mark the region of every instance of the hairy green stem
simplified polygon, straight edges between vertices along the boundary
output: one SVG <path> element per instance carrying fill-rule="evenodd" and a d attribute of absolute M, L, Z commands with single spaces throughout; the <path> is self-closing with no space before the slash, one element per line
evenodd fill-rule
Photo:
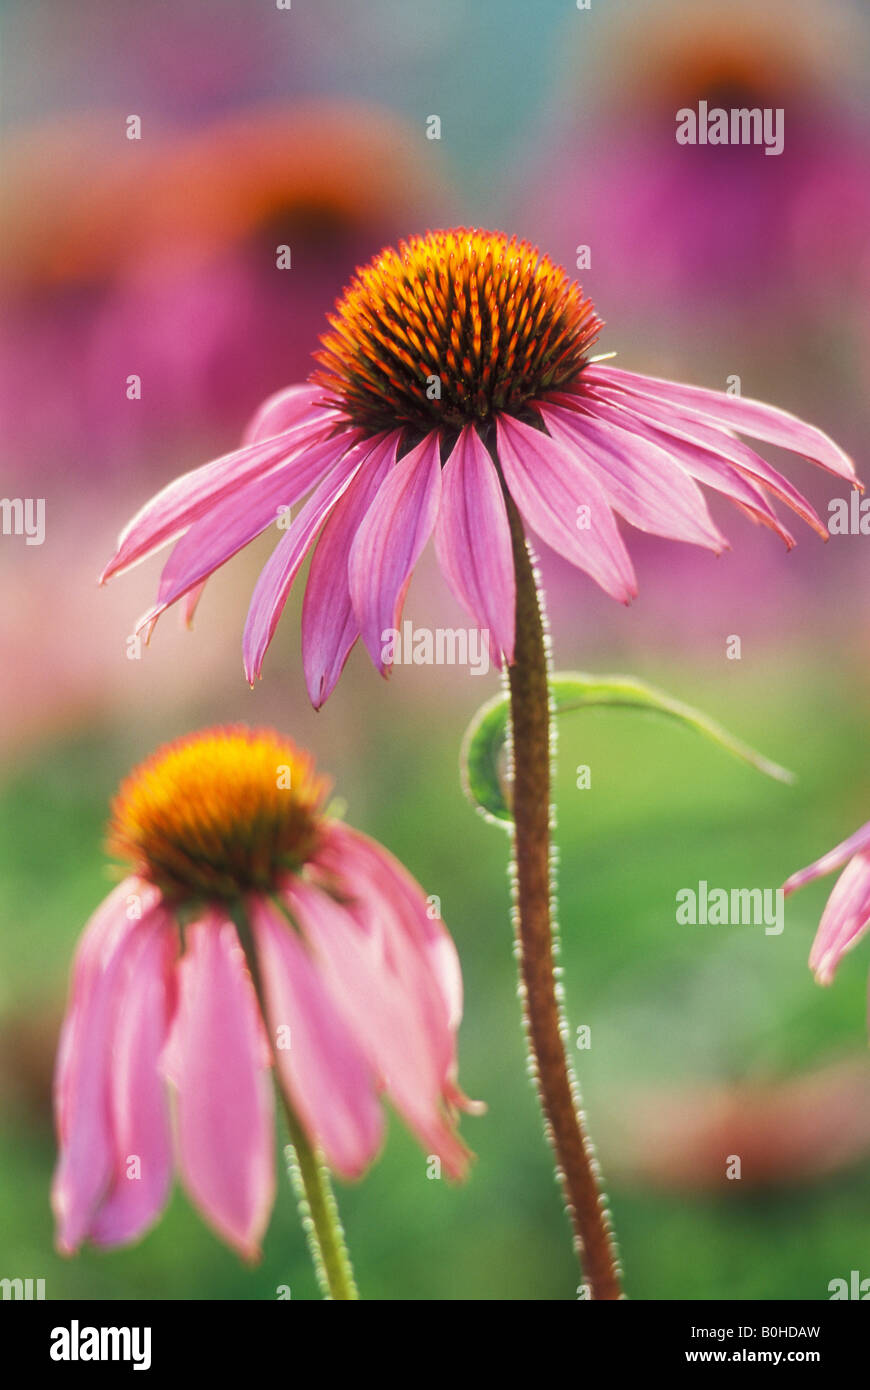
<path fill-rule="evenodd" d="M 517 585 L 515 661 L 508 671 L 512 734 L 512 806 L 514 829 L 515 910 L 526 1028 L 547 1134 L 555 1154 L 586 1285 L 593 1300 L 615 1300 L 622 1297 L 618 1259 L 592 1148 L 583 1128 L 577 1085 L 565 1049 L 565 1030 L 554 966 L 556 940 L 550 905 L 553 895 L 551 841 L 551 718 L 546 637 L 535 575 L 520 516 L 510 496 L 506 493 Z"/>
<path fill-rule="evenodd" d="M 291 1144 L 287 1147 L 288 1168 L 297 1198 L 301 1218 L 321 1290 L 327 1298 L 334 1300 L 358 1300 L 359 1296 L 336 1201 L 327 1170 L 314 1151 L 291 1105 L 283 1096 Z"/>
<path fill-rule="evenodd" d="M 252 931 L 243 907 L 238 905 L 233 915 L 272 1049 L 275 1071 L 291 1142 L 285 1153 L 304 1231 L 321 1291 L 326 1299 L 353 1301 L 359 1297 L 345 1236 L 328 1172 L 311 1143 L 289 1097 L 280 1083 L 274 1041 L 270 1034 L 261 977 Z"/>

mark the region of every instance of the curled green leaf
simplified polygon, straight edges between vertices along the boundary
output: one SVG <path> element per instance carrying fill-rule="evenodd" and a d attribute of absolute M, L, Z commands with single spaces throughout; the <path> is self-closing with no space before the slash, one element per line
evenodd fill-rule
<path fill-rule="evenodd" d="M 693 729 L 763 774 L 783 783 L 793 783 L 794 775 L 727 731 L 722 725 L 702 712 L 633 677 L 619 676 L 595 676 L 582 673 L 569 673 L 550 677 L 551 700 L 556 715 L 588 707 L 623 707 L 652 713 L 676 720 Z M 467 795 L 489 820 L 508 826 L 512 824 L 508 787 L 503 766 L 509 719 L 509 702 L 507 694 L 500 694 L 482 706 L 470 723 L 463 741 L 461 760 L 463 782 Z"/>

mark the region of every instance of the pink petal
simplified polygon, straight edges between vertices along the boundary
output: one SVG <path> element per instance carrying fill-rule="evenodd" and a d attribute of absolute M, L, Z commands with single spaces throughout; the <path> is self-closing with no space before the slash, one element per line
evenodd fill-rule
<path fill-rule="evenodd" d="M 128 955 L 127 976 L 114 1030 L 110 1085 L 112 1122 L 115 1150 L 113 1179 L 91 1225 L 90 1237 L 98 1245 L 113 1246 L 135 1240 L 159 1214 L 168 1196 L 172 1171 L 172 1149 L 165 1082 L 157 1064 L 169 1031 L 175 1005 L 174 965 L 177 954 L 177 929 L 167 914 L 156 911 L 148 922 L 139 923 Z M 133 1159 L 138 1160 L 138 1173 L 130 1166 Z"/>
<path fill-rule="evenodd" d="M 291 508 L 339 457 L 354 444 L 356 436 L 349 433 L 329 442 L 329 446 L 301 455 L 294 465 L 277 469 L 246 491 L 243 498 L 234 494 L 216 505 L 178 540 L 161 574 L 156 603 L 138 622 L 137 631 L 151 627 L 160 615 L 190 589 L 199 585 L 215 570 L 276 521 L 280 508 Z"/>
<path fill-rule="evenodd" d="M 177 1088 L 177 1139 L 180 1169 L 187 1191 L 219 1235 L 248 1259 L 255 1258 L 271 1209 L 275 1191 L 273 1103 L 268 1051 L 256 999 L 234 927 L 212 914 L 185 929 L 186 952 L 178 968 L 180 1001 L 163 1060 L 163 1069 Z"/>
<path fill-rule="evenodd" d="M 433 530 L 440 500 L 441 476 L 438 434 L 433 431 L 399 461 L 383 483 L 358 529 L 349 557 L 349 579 L 351 596 L 363 640 L 378 670 L 384 673 L 386 669 L 382 654 L 386 632 L 398 626 L 405 595 L 413 569 Z"/>
<path fill-rule="evenodd" d="M 339 1011 L 350 1026 L 392 1100 L 427 1151 L 440 1156 L 450 1177 L 464 1176 L 469 1155 L 445 1116 L 443 1104 L 442 1047 L 437 1014 L 433 1013 L 427 993 L 420 989 L 420 960 L 406 940 L 392 938 L 387 949 L 380 923 L 357 918 L 325 893 L 295 880 L 287 890 L 287 902 L 316 954 L 319 970 Z"/>
<path fill-rule="evenodd" d="M 175 479 L 147 502 L 128 524 L 120 536 L 116 553 L 103 572 L 100 582 L 140 561 L 176 537 L 211 510 L 215 505 L 265 476 L 274 468 L 293 463 L 296 471 L 316 477 L 323 469 L 323 453 L 330 458 L 332 441 L 322 438 L 332 425 L 323 423 L 317 412 L 292 430 L 276 438 L 234 451 Z"/>
<path fill-rule="evenodd" d="M 349 654 L 359 634 L 359 627 L 351 600 L 348 573 L 348 557 L 357 529 L 386 475 L 395 465 L 401 434 L 396 431 L 369 441 L 373 446 L 360 469 L 328 519 L 314 549 L 306 585 L 302 614 L 302 653 L 307 688 L 312 704 L 318 710 L 334 689 Z"/>
<path fill-rule="evenodd" d="M 203 581 L 196 585 L 185 594 L 181 609 L 182 621 L 188 628 L 192 626 L 196 610 L 207 581 Z"/>
<path fill-rule="evenodd" d="M 865 851 L 856 854 L 850 861 L 837 881 L 826 906 L 810 953 L 809 962 L 820 984 L 829 984 L 843 955 L 857 944 L 870 927 L 870 852 Z"/>
<path fill-rule="evenodd" d="M 833 872 L 854 855 L 870 848 L 870 821 L 851 836 L 836 846 L 812 864 L 790 876 L 783 886 L 783 891 L 788 894 L 823 876 Z"/>
<path fill-rule="evenodd" d="M 762 522 L 779 535 L 790 549 L 795 545 L 794 538 L 782 525 L 759 485 L 741 473 L 715 450 L 722 433 L 699 425 L 700 436 L 692 426 L 688 434 L 657 425 L 625 404 L 629 397 L 615 393 L 583 396 L 583 403 L 596 417 L 617 427 L 620 431 L 649 440 L 680 464 L 689 475 L 724 495 L 754 520 Z M 741 451 L 746 448 L 735 441 L 737 449 Z M 706 437 L 707 443 L 701 443 L 700 439 Z"/>
<path fill-rule="evenodd" d="M 372 911 L 389 930 L 403 933 L 426 958 L 427 971 L 441 994 L 448 1033 L 445 1055 L 446 1072 L 455 1070 L 455 1044 L 453 1036 L 462 1018 L 463 990 L 460 963 L 455 945 L 439 916 L 434 915 L 422 888 L 401 863 L 380 844 L 350 827 L 336 821 L 331 821 L 318 859 L 370 902 Z"/>
<path fill-rule="evenodd" d="M 458 954 L 452 939 L 431 902 L 404 866 L 378 843 L 339 822 L 331 822 L 317 858 L 331 880 L 345 883 L 351 912 L 367 936 L 382 942 L 383 955 L 407 990 L 420 992 L 416 1012 L 420 1019 L 428 1019 L 428 1041 L 437 1048 L 437 1065 L 442 1087 L 442 1096 L 449 1106 L 480 1114 L 486 1109 L 481 1103 L 470 1101 L 457 1086 L 456 1033 L 462 1018 L 463 986 Z M 410 946 L 413 958 L 406 958 Z"/>
<path fill-rule="evenodd" d="M 308 499 L 273 552 L 260 574 L 250 604 L 243 637 L 243 653 L 245 673 L 251 685 L 260 675 L 264 658 L 297 573 L 318 530 L 348 486 L 360 467 L 367 449 L 366 440 L 335 460 L 335 465 Z"/>
<path fill-rule="evenodd" d="M 319 415 L 323 422 L 334 424 L 340 419 L 339 412 L 320 404 L 323 394 L 320 388 L 307 384 L 297 384 L 272 394 L 259 408 L 245 429 L 242 439 L 242 445 L 247 446 L 278 436 Z"/>
<path fill-rule="evenodd" d="M 372 1161 L 382 1142 L 383 1117 L 371 1068 L 322 981 L 318 961 L 290 925 L 266 900 L 257 900 L 252 907 L 253 928 L 274 1051 L 281 1082 L 310 1140 L 322 1149 L 329 1165 L 347 1178 L 358 1177 Z"/>
<path fill-rule="evenodd" d="M 55 1072 L 55 1110 L 60 1152 L 52 1186 L 52 1204 L 56 1219 L 58 1248 L 67 1254 L 75 1250 L 88 1235 L 93 1214 L 111 1177 L 115 1153 L 110 1104 L 112 1044 L 119 997 L 131 944 L 154 908 L 158 896 L 135 879 L 127 879 L 112 892 L 89 921 L 76 952 L 68 1010 L 62 1030 Z M 129 896 L 137 894 L 144 908 L 142 921 L 127 917 Z"/>
<path fill-rule="evenodd" d="M 710 476 L 711 454 L 729 463 L 745 478 L 754 485 L 761 485 L 783 501 L 826 540 L 828 533 L 810 503 L 791 482 L 746 445 L 725 431 L 688 415 L 683 416 L 649 399 L 608 391 L 606 398 L 629 413 L 632 418 L 651 421 L 660 431 L 679 440 L 699 446 L 700 451 L 691 467 L 693 474 L 703 482 L 716 486 L 716 475 Z"/>
<path fill-rule="evenodd" d="M 570 443 L 598 473 L 599 478 L 610 503 L 626 520 L 639 529 L 674 539 L 701 545 L 720 552 L 726 543 L 711 519 L 701 490 L 688 474 L 656 442 L 614 427 L 603 411 L 590 401 L 588 415 L 556 405 L 540 406 L 540 413 L 550 433 Z"/>
<path fill-rule="evenodd" d="M 575 449 L 503 413 L 497 423 L 499 461 L 511 494 L 526 523 L 546 544 L 587 573 L 613 597 L 625 603 L 636 595 L 636 582 L 631 561 L 618 531 L 606 495 L 592 470 L 585 466 Z M 591 525 L 583 530 L 577 524 L 581 505 L 589 508 Z"/>
<path fill-rule="evenodd" d="M 512 545 L 507 512 L 497 472 L 487 450 L 474 427 L 466 425 L 461 432 L 443 470 L 441 503 L 435 529 L 435 545 L 440 565 L 452 589 L 484 631 L 492 634 L 495 658 L 503 651 L 509 664 L 513 660 L 516 598 Z"/>
<path fill-rule="evenodd" d="M 843 478 L 855 480 L 855 472 L 851 459 L 823 432 L 785 411 L 763 403 L 718 391 L 676 383 L 628 372 L 609 366 L 591 364 L 584 369 L 584 380 L 620 387 L 631 393 L 647 396 L 742 433 L 798 453 Z"/>

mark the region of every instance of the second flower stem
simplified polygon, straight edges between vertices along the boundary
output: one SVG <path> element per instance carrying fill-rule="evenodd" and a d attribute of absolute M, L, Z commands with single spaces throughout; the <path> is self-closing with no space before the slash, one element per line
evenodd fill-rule
<path fill-rule="evenodd" d="M 285 1113 L 291 1143 L 288 1158 L 289 1173 L 318 1282 L 324 1296 L 330 1300 L 357 1301 L 359 1296 L 337 1204 L 327 1169 L 311 1144 L 292 1103 L 279 1082 L 278 1089 Z M 265 1028 L 269 1032 L 268 1018 L 254 939 L 246 913 L 240 903 L 232 915 L 244 953 Z M 278 1072 L 273 1043 L 269 1039 L 277 1076 Z"/>
<path fill-rule="evenodd" d="M 314 1151 L 292 1107 L 284 1098 L 291 1148 L 289 1168 L 315 1271 L 324 1294 L 332 1300 L 358 1301 L 359 1296 L 334 1194 L 326 1169 Z"/>
<path fill-rule="evenodd" d="M 577 1086 L 565 1049 L 565 1026 L 558 996 L 554 964 L 555 928 L 551 917 L 552 879 L 551 846 L 551 723 L 546 636 L 533 565 L 518 511 L 508 494 L 506 501 L 510 521 L 517 589 L 515 661 L 508 669 L 512 734 L 515 901 L 526 1027 L 547 1132 L 554 1151 L 586 1283 L 593 1300 L 615 1300 L 622 1297 L 618 1260 L 592 1149 L 582 1124 Z"/>

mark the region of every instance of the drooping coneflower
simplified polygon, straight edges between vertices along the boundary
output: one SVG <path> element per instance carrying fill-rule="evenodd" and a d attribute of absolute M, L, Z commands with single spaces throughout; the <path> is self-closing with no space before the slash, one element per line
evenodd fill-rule
<path fill-rule="evenodd" d="M 858 943 L 870 928 L 870 821 L 851 836 L 809 866 L 792 874 L 783 885 L 783 891 L 788 894 L 819 878 L 845 866 L 826 904 L 810 954 L 809 963 L 818 983 L 825 985 L 832 983 L 837 968 L 843 956 Z"/>
<path fill-rule="evenodd" d="M 776 496 L 824 536 L 827 532 L 809 503 L 789 481 L 736 436 L 737 432 L 792 450 L 853 483 L 855 475 L 849 458 L 821 431 L 774 407 L 715 391 L 635 375 L 589 356 L 603 323 L 577 283 L 527 242 L 495 233 L 461 229 L 412 238 L 359 271 L 330 318 L 311 380 L 269 399 L 249 427 L 243 448 L 177 479 L 152 499 L 125 528 L 103 581 L 171 541 L 176 543 L 161 576 L 156 603 L 139 622 L 148 632 L 163 610 L 182 598 L 189 617 L 208 575 L 307 496 L 260 575 L 251 604 L 243 641 L 245 671 L 251 682 L 258 676 L 292 583 L 316 539 L 302 617 L 303 662 L 310 698 L 319 707 L 333 688 L 360 634 L 379 670 L 386 673 L 385 633 L 397 627 L 412 571 L 431 535 L 451 589 L 488 634 L 495 659 L 514 659 L 516 593 L 508 506 L 513 504 L 528 529 L 624 603 L 636 593 L 634 570 L 613 512 L 644 531 L 720 550 L 727 544 L 709 513 L 699 483 L 716 490 L 792 544 L 768 498 Z"/>
<path fill-rule="evenodd" d="M 316 773 L 310 757 L 273 731 L 235 727 L 201 732 L 160 749 L 125 781 L 113 806 L 108 848 L 128 864 L 129 874 L 95 912 L 79 945 L 57 1063 L 56 1108 L 60 1153 L 53 1189 L 58 1246 L 69 1254 L 85 1241 L 111 1247 L 137 1238 L 158 1215 L 167 1197 L 175 1162 L 188 1193 L 220 1236 L 248 1258 L 256 1255 L 274 1198 L 274 1127 L 270 1065 L 301 1133 L 292 1134 L 298 1151 L 306 1144 L 342 1177 L 358 1177 L 376 1155 L 384 1132 L 380 1093 L 388 1095 L 423 1144 L 455 1178 L 465 1173 L 469 1154 L 454 1131 L 453 1112 L 464 1101 L 456 1085 L 456 1032 L 461 1011 L 461 976 L 453 943 L 440 921 L 431 918 L 421 888 L 383 847 L 330 817 L 324 806 L 329 784 Z"/>

